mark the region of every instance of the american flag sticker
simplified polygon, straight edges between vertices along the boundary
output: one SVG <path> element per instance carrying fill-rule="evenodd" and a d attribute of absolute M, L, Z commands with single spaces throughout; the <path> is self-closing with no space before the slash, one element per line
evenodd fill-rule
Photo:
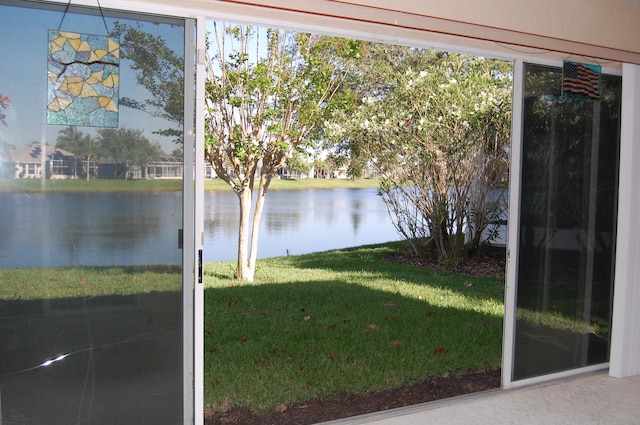
<path fill-rule="evenodd" d="M 600 83 L 601 67 L 593 65 L 565 61 L 563 65 L 563 77 L 562 94 L 566 97 L 599 100 L 600 96 Z"/>

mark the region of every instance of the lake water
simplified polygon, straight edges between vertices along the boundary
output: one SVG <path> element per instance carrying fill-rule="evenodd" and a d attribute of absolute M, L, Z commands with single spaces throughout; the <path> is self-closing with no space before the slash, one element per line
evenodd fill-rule
<path fill-rule="evenodd" d="M 155 193 L 96 193 L 0 194 L 0 268 L 96 265 L 134 265 L 179 263 L 182 256 L 177 244 L 177 235 L 182 221 L 181 194 L 172 192 Z M 286 191 L 272 191 L 268 194 L 260 231 L 258 258 L 302 254 L 400 239 L 375 188 Z M 226 192 L 205 192 L 205 240 L 204 261 L 234 260 L 237 256 L 238 201 L 234 193 Z"/>

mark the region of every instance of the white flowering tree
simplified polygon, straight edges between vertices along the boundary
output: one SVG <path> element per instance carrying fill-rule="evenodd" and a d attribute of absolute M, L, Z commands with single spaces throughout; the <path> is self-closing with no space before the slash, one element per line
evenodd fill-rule
<path fill-rule="evenodd" d="M 251 282 L 254 278 L 261 216 L 270 182 L 287 159 L 313 145 L 320 127 L 332 109 L 338 106 L 344 76 L 358 51 L 360 42 L 301 33 L 293 33 L 274 29 L 264 30 L 243 26 L 232 26 L 216 23 L 210 38 L 211 55 L 207 61 L 207 96 L 205 156 L 219 177 L 230 186 L 238 197 L 240 206 L 237 279 Z"/>
<path fill-rule="evenodd" d="M 378 49 L 370 56 L 375 64 L 369 68 L 377 75 L 364 75 L 363 98 L 356 112 L 349 115 L 337 113 L 328 126 L 332 138 L 348 145 L 350 150 L 374 159 L 373 163 L 382 177 L 381 193 L 398 231 L 410 242 L 416 254 L 421 254 L 426 242 L 429 252 L 442 261 L 456 263 L 462 253 L 469 253 L 479 246 L 482 233 L 499 213 L 499 200 L 487 198 L 488 191 L 503 182 L 508 168 L 507 153 L 510 137 L 511 82 L 510 65 L 500 61 L 405 48 L 395 48 L 392 56 L 387 49 Z"/>

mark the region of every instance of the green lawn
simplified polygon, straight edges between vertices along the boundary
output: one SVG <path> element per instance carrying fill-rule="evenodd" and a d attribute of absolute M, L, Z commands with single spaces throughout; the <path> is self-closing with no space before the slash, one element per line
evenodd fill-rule
<path fill-rule="evenodd" d="M 136 191 L 144 192 L 165 191 L 175 191 L 182 190 L 182 180 L 174 179 L 140 180 L 105 179 L 95 179 L 88 181 L 80 179 L 76 180 L 7 179 L 1 179 L 0 184 L 0 193 L 16 192 L 21 193 L 52 192 L 113 192 Z M 274 179 L 270 186 L 271 190 L 356 188 L 367 188 L 371 187 L 378 188 L 379 179 L 358 179 L 354 180 L 342 179 L 314 179 L 292 180 Z M 205 180 L 204 187 L 206 191 L 230 190 L 229 186 L 221 179 Z"/>
<path fill-rule="evenodd" d="M 341 393 L 360 393 L 395 387 L 432 377 L 500 367 L 504 285 L 502 280 L 428 271 L 417 267 L 386 262 L 383 257 L 399 247 L 398 243 L 380 245 L 259 261 L 255 282 L 250 284 L 233 281 L 233 263 L 208 263 L 205 269 L 205 403 L 207 408 L 220 410 L 235 407 L 245 407 L 264 413 L 316 397 L 328 397 Z"/>
<path fill-rule="evenodd" d="M 182 180 L 163 179 L 153 180 L 134 180 L 112 179 L 93 179 L 89 181 L 81 179 L 76 180 L 26 179 L 20 179 L 10 180 L 4 179 L 0 181 L 0 193 L 5 192 L 30 193 L 45 192 L 132 192 L 136 191 L 145 192 L 168 191 L 175 191 L 182 190 Z"/>
<path fill-rule="evenodd" d="M 129 295 L 156 291 L 160 292 L 180 290 L 182 284 L 181 267 L 176 265 L 165 266 L 131 267 L 72 267 L 0 269 L 0 300 L 17 301 L 87 297 L 96 297 L 110 295 Z"/>
<path fill-rule="evenodd" d="M 500 367 L 504 284 L 502 279 L 480 278 L 433 271 L 386 261 L 385 256 L 401 248 L 401 243 L 384 244 L 258 261 L 255 283 L 244 283 L 233 280 L 235 262 L 206 263 L 205 268 L 205 405 L 208 409 L 249 408 L 259 413 L 267 413 L 297 402 L 344 393 L 362 393 L 400 386 L 430 377 Z M 0 300 L 53 299 L 89 299 L 107 295 L 126 295 L 154 291 L 178 291 L 181 284 L 180 266 L 138 267 L 0 269 Z"/>

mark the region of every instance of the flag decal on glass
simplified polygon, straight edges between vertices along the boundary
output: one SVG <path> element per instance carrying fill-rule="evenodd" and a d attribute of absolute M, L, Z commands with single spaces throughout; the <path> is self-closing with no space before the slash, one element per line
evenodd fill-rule
<path fill-rule="evenodd" d="M 565 61 L 563 65 L 563 83 L 562 88 L 563 92 L 563 96 L 568 97 L 597 100 L 600 98 L 600 82 L 601 66 L 591 65 Z"/>

